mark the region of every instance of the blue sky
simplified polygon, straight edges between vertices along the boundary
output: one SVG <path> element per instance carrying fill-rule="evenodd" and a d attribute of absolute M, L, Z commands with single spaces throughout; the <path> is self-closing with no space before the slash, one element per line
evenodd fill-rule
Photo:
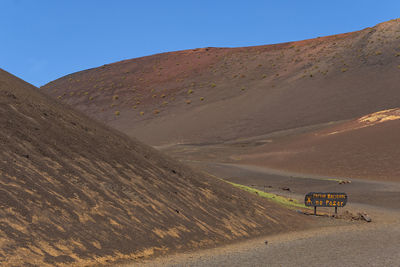
<path fill-rule="evenodd" d="M 298 0 L 286 1 L 228 1 L 220 0 L 187 1 L 83 0 L 0 0 L 0 67 L 37 86 L 43 85 L 50 81 L 70 73 L 121 60 L 170 51 L 209 46 L 224 47 L 250 46 L 299 40 L 363 29 L 384 21 L 400 17 L 400 1 L 339 0 L 331 1 Z"/>

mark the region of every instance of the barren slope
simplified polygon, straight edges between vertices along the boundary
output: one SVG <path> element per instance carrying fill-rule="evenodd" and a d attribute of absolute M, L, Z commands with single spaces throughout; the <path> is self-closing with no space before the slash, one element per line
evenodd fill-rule
<path fill-rule="evenodd" d="M 87 114 L 144 141 L 154 145 L 183 142 L 217 142 L 270 133 L 275 131 L 326 122 L 353 118 L 377 111 L 400 106 L 400 94 L 398 88 L 400 81 L 400 20 L 393 20 L 361 31 L 284 44 L 239 48 L 205 48 L 167 53 L 113 63 L 65 76 L 42 87 L 44 91 L 81 110 Z"/>
<path fill-rule="evenodd" d="M 303 173 L 367 179 L 394 181 L 400 182 L 400 109 L 385 110 L 327 128 L 300 135 L 295 135 L 288 138 L 279 139 L 247 152 L 246 155 L 238 155 L 241 159 L 241 163 L 251 164 Z"/>
<path fill-rule="evenodd" d="M 81 265 L 98 263 L 102 264 L 119 260 L 136 258 L 178 249 L 185 249 L 209 246 L 262 233 L 271 233 L 304 227 L 305 219 L 294 212 L 279 207 L 274 204 L 233 188 L 224 182 L 193 171 L 166 157 L 155 150 L 87 118 L 37 92 L 36 88 L 0 69 L 0 266 L 12 266 Z"/>

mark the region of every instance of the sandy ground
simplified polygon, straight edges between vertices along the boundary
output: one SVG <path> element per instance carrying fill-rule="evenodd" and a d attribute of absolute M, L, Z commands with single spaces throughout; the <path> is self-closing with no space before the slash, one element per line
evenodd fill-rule
<path fill-rule="evenodd" d="M 151 262 L 144 262 L 134 266 L 256 266 L 323 266 L 330 265 L 353 266 L 396 266 L 400 260 L 400 253 L 398 249 L 400 236 L 400 226 L 375 224 L 369 225 L 322 229 L 311 231 L 261 238 L 222 248 L 180 255 L 164 258 Z"/>
<path fill-rule="evenodd" d="M 355 213 L 361 211 L 367 212 L 372 218 L 372 223 L 356 222 L 339 224 L 334 227 L 326 227 L 271 236 L 267 236 L 218 248 L 173 255 L 148 261 L 132 264 L 126 266 L 319 266 L 323 265 L 362 266 L 397 266 L 400 261 L 400 200 L 400 184 L 394 183 L 353 180 L 351 184 L 339 185 L 337 181 L 327 180 L 323 177 L 304 178 L 304 175 L 299 175 L 279 173 L 266 169 L 256 168 L 249 166 L 237 166 L 226 164 L 212 164 L 203 162 L 196 165 L 214 174 L 227 178 L 232 181 L 260 188 L 268 184 L 267 190 L 301 200 L 304 196 L 304 192 L 312 191 L 317 188 L 322 191 L 345 191 L 349 196 L 349 204 L 338 212 L 342 214 L 345 210 Z M 290 192 L 279 188 L 290 185 Z"/>

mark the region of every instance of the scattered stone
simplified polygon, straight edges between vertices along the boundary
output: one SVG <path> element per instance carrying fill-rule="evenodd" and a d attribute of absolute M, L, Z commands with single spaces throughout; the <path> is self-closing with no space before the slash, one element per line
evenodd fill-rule
<path fill-rule="evenodd" d="M 367 222 L 371 222 L 372 220 L 370 216 L 368 214 L 364 213 L 358 213 L 358 215 L 359 215 L 361 219 L 365 220 Z"/>
<path fill-rule="evenodd" d="M 340 219 L 355 220 L 359 221 L 362 220 L 367 222 L 371 222 L 372 220 L 370 216 L 366 213 L 364 212 L 360 212 L 356 215 L 348 211 L 344 211 L 343 213 L 335 217 Z"/>
<path fill-rule="evenodd" d="M 280 189 L 287 191 L 291 191 L 289 187 L 283 187 Z"/>
<path fill-rule="evenodd" d="M 341 180 L 337 183 L 342 184 L 349 184 L 352 182 L 349 180 Z"/>
<path fill-rule="evenodd" d="M 268 243 L 268 241 L 263 242 L 267 245 Z"/>

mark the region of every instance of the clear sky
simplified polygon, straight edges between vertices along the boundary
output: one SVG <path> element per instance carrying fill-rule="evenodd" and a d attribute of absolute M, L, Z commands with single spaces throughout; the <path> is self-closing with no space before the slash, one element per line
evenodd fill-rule
<path fill-rule="evenodd" d="M 400 0 L 387 1 L 351 0 L 320 1 L 310 0 L 254 1 L 216 0 L 186 1 L 116 0 L 0 0 L 0 67 L 37 86 L 43 85 L 50 81 L 70 73 L 121 60 L 170 51 L 209 46 L 224 47 L 251 46 L 299 40 L 358 30 L 392 19 L 400 17 Z"/>

